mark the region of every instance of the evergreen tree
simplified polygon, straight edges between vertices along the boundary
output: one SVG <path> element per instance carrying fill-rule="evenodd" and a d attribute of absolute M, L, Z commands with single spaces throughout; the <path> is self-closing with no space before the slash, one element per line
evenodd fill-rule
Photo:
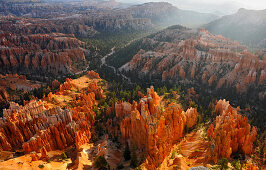
<path fill-rule="evenodd" d="M 126 161 L 131 159 L 131 157 L 130 153 L 131 155 L 128 143 L 126 143 L 126 145 L 124 153 L 124 158 Z"/>
<path fill-rule="evenodd" d="M 218 165 L 220 165 L 221 170 L 225 170 L 229 168 L 228 165 L 228 160 L 225 158 L 223 158 L 218 161 Z"/>

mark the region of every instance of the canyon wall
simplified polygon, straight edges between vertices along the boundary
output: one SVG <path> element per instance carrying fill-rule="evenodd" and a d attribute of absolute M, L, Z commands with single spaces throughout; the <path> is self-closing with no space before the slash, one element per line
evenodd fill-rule
<path fill-rule="evenodd" d="M 71 36 L 62 34 L 50 34 L 22 35 L 17 35 L 9 33 L 2 33 L 0 36 L 0 71 L 3 73 L 16 72 L 14 73 L 33 74 L 48 73 L 57 75 L 61 73 L 64 74 L 70 73 L 73 71 L 72 64 L 76 62 L 80 62 L 85 61 L 85 56 L 83 50 L 80 48 L 81 42 L 75 38 Z"/>
<path fill-rule="evenodd" d="M 265 90 L 265 84 L 266 78 L 265 74 L 266 70 L 266 60 L 260 58 L 256 55 L 249 52 L 247 47 L 241 45 L 235 41 L 233 42 L 219 35 L 213 35 L 203 29 L 196 32 L 195 31 L 178 26 L 174 26 L 143 39 L 141 43 L 143 48 L 149 47 L 145 50 L 141 50 L 135 54 L 131 60 L 120 68 L 120 70 L 128 73 L 133 72 L 138 75 L 139 79 L 143 79 L 163 81 L 178 81 L 187 84 L 196 84 L 193 82 L 197 82 L 215 89 L 228 88 L 233 88 L 239 93 L 246 93 L 250 87 Z"/>

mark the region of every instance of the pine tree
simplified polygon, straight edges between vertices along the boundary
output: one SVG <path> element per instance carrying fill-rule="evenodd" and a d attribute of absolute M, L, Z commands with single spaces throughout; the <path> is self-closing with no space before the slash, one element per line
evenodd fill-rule
<path fill-rule="evenodd" d="M 126 145 L 124 153 L 124 158 L 126 161 L 131 159 L 131 154 L 128 143 L 126 143 Z"/>

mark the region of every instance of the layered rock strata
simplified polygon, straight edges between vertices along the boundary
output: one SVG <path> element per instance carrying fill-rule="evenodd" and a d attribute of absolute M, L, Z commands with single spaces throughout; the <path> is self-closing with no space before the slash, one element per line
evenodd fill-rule
<path fill-rule="evenodd" d="M 48 151 L 59 149 L 61 150 L 65 148 L 74 144 L 77 146 L 81 145 L 89 141 L 91 136 L 90 127 L 90 123 L 84 119 L 78 120 L 73 120 L 73 112 L 67 109 L 63 110 L 59 107 L 55 107 L 51 109 L 47 109 L 46 102 L 38 101 L 32 101 L 25 106 L 21 106 L 11 102 L 10 109 L 4 110 L 4 117 L 0 119 L 1 125 L 1 135 L 0 142 L 1 150 L 9 151 L 13 151 L 17 149 L 23 149 L 26 154 L 33 152 L 42 153 L 43 158 Z"/>
<path fill-rule="evenodd" d="M 9 33 L 0 33 L 0 71 L 7 73 L 11 72 L 28 74 L 30 73 L 34 74 L 39 73 L 51 73 L 56 75 L 60 73 L 66 74 L 67 73 L 71 73 L 73 70 L 72 65 L 76 62 L 81 62 L 85 61 L 85 56 L 83 50 L 79 47 L 81 46 L 81 42 L 72 36 L 67 35 L 63 34 L 46 34 L 24 35 L 20 35 Z"/>

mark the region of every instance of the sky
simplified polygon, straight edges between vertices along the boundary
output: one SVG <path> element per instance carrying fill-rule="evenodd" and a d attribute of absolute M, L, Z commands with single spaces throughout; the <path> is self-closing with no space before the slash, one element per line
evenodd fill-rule
<path fill-rule="evenodd" d="M 130 3 L 135 2 L 141 3 L 153 1 L 154 2 L 162 2 L 162 1 L 171 3 L 172 4 L 181 9 L 192 10 L 200 12 L 209 13 L 214 13 L 218 12 L 222 14 L 231 14 L 237 12 L 238 8 L 254 9 L 258 9 L 258 10 L 262 9 L 266 9 L 266 0 L 117 0 L 117 1 Z"/>

